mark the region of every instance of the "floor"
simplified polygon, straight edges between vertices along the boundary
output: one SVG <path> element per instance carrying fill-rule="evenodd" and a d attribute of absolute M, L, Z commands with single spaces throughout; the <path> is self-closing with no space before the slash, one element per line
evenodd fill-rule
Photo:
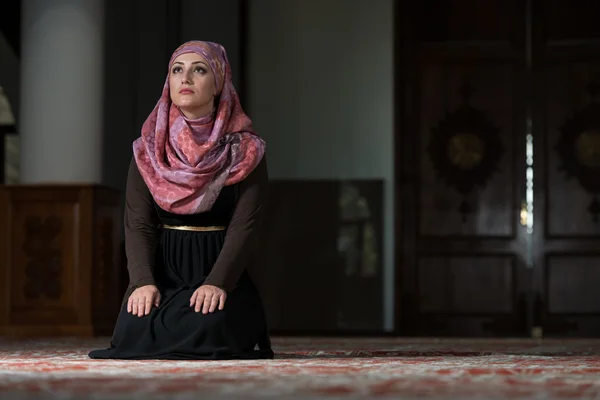
<path fill-rule="evenodd" d="M 149 361 L 100 361 L 87 359 L 88 349 L 106 346 L 108 338 L 87 340 L 70 339 L 35 341 L 12 341 L 0 339 L 0 399 L 189 399 L 260 398 L 295 399 L 368 399 L 376 398 L 419 399 L 600 399 L 600 340 L 569 341 L 547 340 L 440 340 L 387 338 L 349 339 L 274 338 L 274 345 L 277 355 L 275 360 L 211 362 Z"/>

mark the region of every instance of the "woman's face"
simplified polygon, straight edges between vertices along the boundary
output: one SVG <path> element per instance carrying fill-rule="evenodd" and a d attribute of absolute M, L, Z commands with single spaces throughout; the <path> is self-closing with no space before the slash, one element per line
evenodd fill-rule
<path fill-rule="evenodd" d="M 206 60 L 201 56 L 195 53 L 187 53 L 179 56 L 174 60 L 169 73 L 170 96 L 173 103 L 180 108 L 182 112 L 187 118 L 196 119 L 210 114 L 213 110 L 216 93 L 215 78 Z"/>

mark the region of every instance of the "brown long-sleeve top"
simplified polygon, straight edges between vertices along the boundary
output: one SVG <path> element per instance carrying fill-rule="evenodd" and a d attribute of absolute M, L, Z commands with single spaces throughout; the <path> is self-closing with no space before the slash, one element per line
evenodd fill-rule
<path fill-rule="evenodd" d="M 213 285 L 228 291 L 233 289 L 244 270 L 250 268 L 255 261 L 260 243 L 260 232 L 267 198 L 268 183 L 266 155 L 252 173 L 244 180 L 236 185 L 236 202 L 230 223 L 227 228 L 224 244 L 215 264 L 204 284 Z M 128 292 L 139 286 L 155 284 L 153 273 L 160 232 L 159 228 L 160 222 L 151 193 L 140 174 L 134 159 L 131 160 L 127 179 L 124 220 L 127 263 L 130 281 Z"/>

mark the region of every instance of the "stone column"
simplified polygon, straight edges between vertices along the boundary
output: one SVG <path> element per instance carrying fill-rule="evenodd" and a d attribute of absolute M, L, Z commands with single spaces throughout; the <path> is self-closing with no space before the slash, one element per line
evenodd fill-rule
<path fill-rule="evenodd" d="M 102 178 L 103 90 L 103 48 L 104 0 L 23 0 L 22 23 L 20 135 L 21 139 L 21 184 L 84 183 L 100 183 Z"/>

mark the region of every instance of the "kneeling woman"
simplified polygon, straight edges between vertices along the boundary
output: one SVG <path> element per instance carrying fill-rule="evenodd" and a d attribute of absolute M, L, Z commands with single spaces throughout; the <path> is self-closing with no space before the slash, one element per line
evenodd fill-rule
<path fill-rule="evenodd" d="M 259 235 L 268 181 L 264 141 L 253 132 L 251 120 L 244 114 L 232 82 L 230 66 L 224 48 L 216 43 L 192 41 L 181 45 L 171 57 L 168 76 L 160 99 L 142 127 L 141 137 L 135 141 L 127 181 L 125 217 L 125 235 L 130 283 L 114 331 L 110 348 L 91 351 L 89 357 L 99 359 L 240 359 L 273 358 L 262 302 L 249 273 L 260 250 Z"/>

